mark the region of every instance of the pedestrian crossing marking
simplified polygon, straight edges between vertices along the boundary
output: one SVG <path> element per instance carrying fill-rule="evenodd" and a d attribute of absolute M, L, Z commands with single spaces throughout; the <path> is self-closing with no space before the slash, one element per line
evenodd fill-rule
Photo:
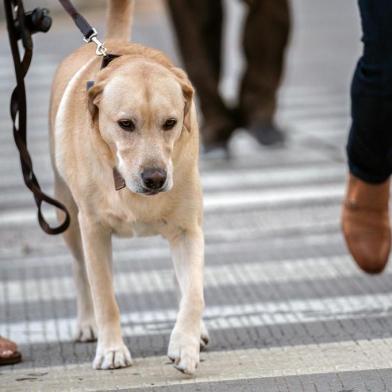
<path fill-rule="evenodd" d="M 200 389 L 204 383 L 210 383 L 235 380 L 263 379 L 302 375 L 310 375 L 367 370 L 386 369 L 391 367 L 392 363 L 390 354 L 392 349 L 392 338 L 384 339 L 364 340 L 335 343 L 327 343 L 230 351 L 201 353 L 201 360 L 196 377 L 183 375 L 174 370 L 167 358 L 162 356 L 143 358 L 136 358 L 132 367 L 111 372 L 93 370 L 89 364 L 43 367 L 36 368 L 33 373 L 30 369 L 16 369 L 12 372 L 2 373 L 2 382 L 5 387 L 4 391 L 24 392 L 27 385 L 30 392 L 40 391 L 44 382 L 46 392 L 52 392 L 67 389 L 75 392 L 89 390 L 132 390 L 137 388 L 147 391 L 162 387 L 186 386 L 197 382 Z M 25 377 L 27 381 L 22 382 Z"/>

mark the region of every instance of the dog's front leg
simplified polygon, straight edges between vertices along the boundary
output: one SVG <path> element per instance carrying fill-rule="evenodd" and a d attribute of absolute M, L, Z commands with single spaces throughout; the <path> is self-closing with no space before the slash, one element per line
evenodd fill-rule
<path fill-rule="evenodd" d="M 177 369 L 186 373 L 193 374 L 199 362 L 201 327 L 202 314 L 204 307 L 203 280 L 204 252 L 204 240 L 202 231 L 199 227 L 192 231 L 183 231 L 170 240 L 170 244 L 175 271 L 181 293 L 180 305 L 176 323 L 171 335 L 168 351 L 169 358 L 174 362 Z"/>
<path fill-rule="evenodd" d="M 112 277 L 112 258 L 111 235 L 110 231 L 82 214 L 79 214 L 79 219 L 82 236 L 87 272 L 91 290 L 98 331 L 98 341 L 96 355 L 93 364 L 94 369 L 110 369 L 130 366 L 132 362 L 130 353 L 123 341 L 121 331 L 119 310 L 114 293 Z"/>

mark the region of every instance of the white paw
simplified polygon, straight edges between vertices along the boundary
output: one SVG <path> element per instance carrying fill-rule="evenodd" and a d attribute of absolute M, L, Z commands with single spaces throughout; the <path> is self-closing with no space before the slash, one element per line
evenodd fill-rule
<path fill-rule="evenodd" d="M 77 323 L 77 327 L 74 336 L 74 340 L 78 342 L 89 342 L 96 341 L 97 339 L 97 329 L 96 325 L 95 320 L 90 320 L 88 321 L 81 321 Z"/>
<path fill-rule="evenodd" d="M 208 331 L 205 325 L 203 319 L 201 322 L 201 329 L 200 346 L 200 350 L 204 350 L 208 344 L 210 339 Z"/>
<path fill-rule="evenodd" d="M 200 340 L 200 336 L 193 336 L 179 332 L 175 327 L 171 335 L 168 351 L 168 355 L 169 359 L 173 362 L 176 369 L 186 374 L 193 374 L 195 371 L 199 363 Z"/>
<path fill-rule="evenodd" d="M 127 347 L 123 343 L 121 346 L 114 348 L 101 348 L 98 346 L 96 355 L 93 364 L 93 369 L 105 369 L 103 370 L 121 368 L 127 367 L 132 365 L 132 360 L 131 355 Z"/>

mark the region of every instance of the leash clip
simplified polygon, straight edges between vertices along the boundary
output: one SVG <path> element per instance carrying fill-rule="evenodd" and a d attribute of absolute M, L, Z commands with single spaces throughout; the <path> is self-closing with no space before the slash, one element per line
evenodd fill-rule
<path fill-rule="evenodd" d="M 84 41 L 88 43 L 93 42 L 94 42 L 97 47 L 96 50 L 96 55 L 105 57 L 107 54 L 107 50 L 103 43 L 97 38 L 97 32 L 95 28 L 93 28 L 91 34 L 90 33 L 88 37 L 83 38 Z"/>

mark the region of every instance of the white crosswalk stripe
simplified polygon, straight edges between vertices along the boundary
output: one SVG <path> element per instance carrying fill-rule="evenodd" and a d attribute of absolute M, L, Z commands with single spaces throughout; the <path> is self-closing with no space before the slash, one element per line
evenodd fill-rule
<path fill-rule="evenodd" d="M 338 256 L 327 258 L 323 257 L 307 259 L 274 261 L 259 263 L 247 263 L 218 266 L 206 266 L 205 271 L 205 288 L 239 284 L 245 286 L 252 284 L 295 282 L 306 280 L 312 281 L 345 277 L 360 276 L 360 271 L 356 269 L 348 256 Z M 31 302 L 43 301 L 51 296 L 54 288 L 56 288 L 56 300 L 75 299 L 74 285 L 72 277 L 57 277 L 42 279 L 32 279 L 21 281 L 8 281 L 0 282 L 0 305 L 8 304 L 23 303 L 27 304 Z M 115 286 L 117 294 L 131 294 L 156 293 L 171 291 L 175 291 L 173 270 L 162 269 L 145 272 L 125 272 L 115 274 Z M 323 271 L 321 276 L 319 270 Z"/>
<path fill-rule="evenodd" d="M 226 191 L 206 194 L 204 200 L 204 208 L 206 213 L 230 209 L 240 209 L 245 207 L 277 206 L 289 203 L 306 203 L 318 201 L 340 200 L 343 195 L 343 187 L 341 183 L 337 184 L 312 186 L 290 187 L 279 189 L 269 189 L 262 192 L 259 190 Z M 0 214 L 0 228 L 4 226 L 26 224 L 36 224 L 36 213 L 32 207 L 28 209 L 19 209 L 6 211 Z M 44 215 L 51 221 L 55 221 L 55 213 L 51 211 Z"/>
<path fill-rule="evenodd" d="M 330 320 L 339 321 L 347 319 L 357 319 L 392 315 L 391 307 L 392 299 L 392 294 L 377 294 L 375 295 L 349 296 L 314 299 L 266 302 L 241 305 L 229 305 L 209 307 L 205 310 L 204 317 L 207 328 L 211 331 L 240 328 L 295 324 L 318 322 L 324 322 Z M 75 319 L 60 318 L 35 321 L 0 324 L 0 335 L 9 336 L 22 344 L 50 343 L 59 341 L 66 342 L 72 340 Z M 145 336 L 169 333 L 175 322 L 177 314 L 177 309 L 173 308 L 165 310 L 135 312 L 122 314 L 123 332 L 124 336 Z"/>
<path fill-rule="evenodd" d="M 301 183 L 329 182 L 340 181 L 343 177 L 341 164 L 319 162 L 315 164 L 305 164 L 300 166 L 276 168 L 269 169 L 260 167 L 243 170 L 208 171 L 203 174 L 202 181 L 203 189 L 207 197 L 209 191 L 239 189 L 247 187 L 260 188 L 264 189 L 278 185 L 289 185 Z M 18 201 L 23 202 L 32 200 L 30 195 L 26 192 L 15 193 L 14 186 L 20 185 L 20 179 L 10 174 L 6 174 L 3 178 L 4 183 L 8 185 L 2 192 L 0 200 L 0 206 L 2 202 Z M 52 178 L 42 177 L 44 182 L 50 182 Z M 52 192 L 52 189 L 47 190 Z"/>
<path fill-rule="evenodd" d="M 190 384 L 198 383 L 201 390 L 208 382 L 214 386 L 221 384 L 234 385 L 233 392 L 242 389 L 240 383 L 248 385 L 245 380 L 257 381 L 261 383 L 265 381 L 270 384 L 268 389 L 252 388 L 251 390 L 260 390 L 271 391 L 271 385 L 278 383 L 279 378 L 294 376 L 309 380 L 314 375 L 316 380 L 321 378 L 321 386 L 325 386 L 327 376 L 339 372 L 345 375 L 356 372 L 373 370 L 377 374 L 388 371 L 390 364 L 390 353 L 392 345 L 392 339 L 384 339 L 364 340 L 344 342 L 338 345 L 334 343 L 309 344 L 284 347 L 271 347 L 260 349 L 248 349 L 244 350 L 211 352 L 203 353 L 198 375 L 196 379 L 182 378 L 177 377 L 167 365 L 167 357 L 157 357 L 137 358 L 135 367 L 129 368 L 116 373 L 115 384 L 119 390 L 148 390 L 154 388 L 167 388 L 164 390 L 185 390 Z M 93 371 L 89 362 L 78 366 L 67 365 L 67 385 L 72 390 L 109 390 L 113 388 L 112 377 L 107 377 L 107 373 Z M 27 373 L 35 380 L 44 381 L 47 388 L 52 391 L 64 389 L 64 366 L 39 366 L 34 373 Z M 16 389 L 20 381 L 26 379 L 26 372 L 21 369 L 15 369 L 12 373 L 3 375 L 4 385 L 12 385 L 11 391 L 23 392 L 23 389 Z M 344 381 L 338 380 L 337 384 L 340 390 Z M 382 390 L 385 385 L 381 380 L 381 388 L 372 390 Z M 285 382 L 286 391 L 289 384 Z"/>

